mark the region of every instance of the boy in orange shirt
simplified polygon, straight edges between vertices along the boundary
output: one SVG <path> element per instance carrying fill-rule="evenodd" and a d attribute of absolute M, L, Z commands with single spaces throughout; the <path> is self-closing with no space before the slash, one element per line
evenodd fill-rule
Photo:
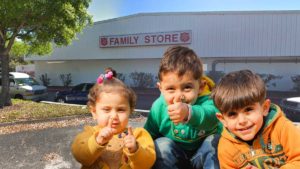
<path fill-rule="evenodd" d="M 300 132 L 291 121 L 286 118 L 280 108 L 276 105 L 271 103 L 269 99 L 266 99 L 266 88 L 262 79 L 256 74 L 248 70 L 242 70 L 240 71 L 232 72 L 223 77 L 220 82 L 213 91 L 211 96 L 215 104 L 221 113 L 217 113 L 217 118 L 223 123 L 224 129 L 218 145 L 218 157 L 220 164 L 220 168 L 227 169 L 245 168 L 245 169 L 268 168 L 295 169 L 300 167 L 300 148 L 299 144 L 300 136 Z"/>

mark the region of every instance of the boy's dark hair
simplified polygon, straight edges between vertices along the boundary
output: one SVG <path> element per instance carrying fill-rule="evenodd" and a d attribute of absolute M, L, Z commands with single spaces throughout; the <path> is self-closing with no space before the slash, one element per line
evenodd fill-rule
<path fill-rule="evenodd" d="M 203 66 L 201 61 L 193 50 L 183 46 L 173 46 L 171 47 L 170 47 L 166 50 L 160 63 L 159 71 L 158 73 L 158 77 L 161 82 L 162 78 L 162 74 L 169 72 L 177 72 L 179 77 L 190 71 L 193 75 L 194 79 L 199 79 L 202 77 L 203 71 Z"/>
<path fill-rule="evenodd" d="M 256 74 L 249 70 L 242 70 L 238 71 L 232 72 L 223 77 L 212 92 L 211 96 L 216 106 L 220 111 L 222 113 L 228 112 L 228 111 L 240 109 L 252 104 L 258 102 L 262 104 L 266 97 L 266 88 L 264 82 L 259 75 Z"/>
<path fill-rule="evenodd" d="M 136 95 L 134 91 L 123 83 L 122 81 L 116 78 L 111 78 L 113 79 L 106 79 L 100 84 L 96 83 L 90 90 L 88 96 L 88 100 L 87 104 L 89 109 L 90 109 L 96 106 L 96 103 L 97 99 L 100 99 L 100 95 L 102 92 L 111 93 L 116 93 L 123 96 L 124 97 L 128 100 L 131 111 L 132 112 L 133 112 L 136 104 Z"/>

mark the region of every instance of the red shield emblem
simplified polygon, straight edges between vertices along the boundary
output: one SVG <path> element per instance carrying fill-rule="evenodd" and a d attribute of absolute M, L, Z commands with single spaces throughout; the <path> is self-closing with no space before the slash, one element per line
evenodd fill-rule
<path fill-rule="evenodd" d="M 106 37 L 101 37 L 100 40 L 100 46 L 106 46 L 108 43 L 108 41 Z"/>
<path fill-rule="evenodd" d="M 185 32 L 181 33 L 180 34 L 180 40 L 183 42 L 188 42 L 190 40 L 190 36 L 189 33 Z"/>

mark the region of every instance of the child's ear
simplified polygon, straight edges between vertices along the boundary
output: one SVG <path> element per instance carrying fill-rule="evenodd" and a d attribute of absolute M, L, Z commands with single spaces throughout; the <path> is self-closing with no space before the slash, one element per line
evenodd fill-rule
<path fill-rule="evenodd" d="M 96 108 L 90 107 L 90 111 L 94 120 L 97 119 L 97 115 L 95 109 Z"/>
<path fill-rule="evenodd" d="M 263 104 L 263 115 L 266 116 L 268 115 L 271 103 L 270 99 L 266 99 Z"/>
<path fill-rule="evenodd" d="M 161 86 L 160 82 L 157 82 L 156 84 L 158 89 L 161 90 Z"/>
<path fill-rule="evenodd" d="M 199 86 L 199 90 L 202 91 L 206 85 L 207 82 L 206 81 L 204 78 L 200 78 L 202 79 L 199 79 L 199 83 L 200 85 Z"/>
<path fill-rule="evenodd" d="M 224 127 L 227 127 L 227 123 L 225 119 L 224 120 L 224 116 L 220 113 L 216 113 L 216 116 L 218 120 L 222 123 Z"/>

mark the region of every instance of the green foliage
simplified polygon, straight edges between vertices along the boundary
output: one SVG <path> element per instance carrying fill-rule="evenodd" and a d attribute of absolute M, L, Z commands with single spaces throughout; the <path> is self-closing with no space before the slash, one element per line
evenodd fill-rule
<path fill-rule="evenodd" d="M 135 87 L 143 88 L 154 87 L 154 83 L 155 83 L 153 75 L 151 73 L 139 72 L 135 72 L 137 71 L 133 72 L 129 75 L 133 82 L 132 86 Z"/>
<path fill-rule="evenodd" d="M 20 50 L 18 55 L 22 56 L 21 51 L 25 52 L 24 55 L 33 54 L 43 55 L 52 51 L 52 45 L 62 46 L 70 44 L 73 39 L 75 38 L 77 33 L 82 31 L 85 26 L 92 24 L 92 19 L 87 10 L 91 1 L 92 0 L 1 0 L 0 5 L 0 54 L 2 73 L 2 85 L 0 101 L 0 108 L 7 105 L 11 105 L 9 94 L 9 81 L 8 77 L 9 67 L 9 55 L 15 41 L 17 39 L 26 45 L 26 50 Z"/>
<path fill-rule="evenodd" d="M 12 47 L 11 51 L 10 52 L 9 70 L 10 71 L 15 71 L 17 65 L 21 65 L 32 64 L 32 62 L 30 61 L 26 61 L 25 62 L 24 57 L 28 52 L 29 54 L 29 50 L 30 46 L 26 44 L 19 41 L 16 41 Z"/>
<path fill-rule="evenodd" d="M 258 74 L 263 80 L 265 83 L 267 87 L 274 86 L 272 87 L 276 87 L 276 83 L 274 82 L 273 81 L 277 79 L 281 79 L 282 77 L 283 76 L 278 76 L 271 74 Z"/>
<path fill-rule="evenodd" d="M 60 74 L 60 76 L 59 76 L 62 82 L 64 87 L 69 87 L 72 82 L 72 77 L 70 73 L 68 74 Z"/>
<path fill-rule="evenodd" d="M 87 25 L 92 23 L 91 16 L 87 13 L 87 9 L 91 0 L 57 0 L 53 1 L 45 0 L 28 0 L 24 1 L 16 0 L 3 0 L 0 4 L 0 24 L 3 35 L 7 37 L 5 41 L 9 40 L 9 38 L 14 36 L 29 45 L 34 47 L 47 46 L 51 41 L 58 45 L 68 45 L 75 36 L 77 32 L 80 32 Z"/>
<path fill-rule="evenodd" d="M 293 75 L 295 76 L 291 76 L 291 80 L 292 80 L 294 84 L 293 88 L 296 92 L 300 92 L 300 75 Z"/>
<path fill-rule="evenodd" d="M 41 83 L 45 86 L 49 86 L 50 82 L 50 78 L 48 78 L 47 73 L 43 74 L 38 78 L 43 82 Z"/>

